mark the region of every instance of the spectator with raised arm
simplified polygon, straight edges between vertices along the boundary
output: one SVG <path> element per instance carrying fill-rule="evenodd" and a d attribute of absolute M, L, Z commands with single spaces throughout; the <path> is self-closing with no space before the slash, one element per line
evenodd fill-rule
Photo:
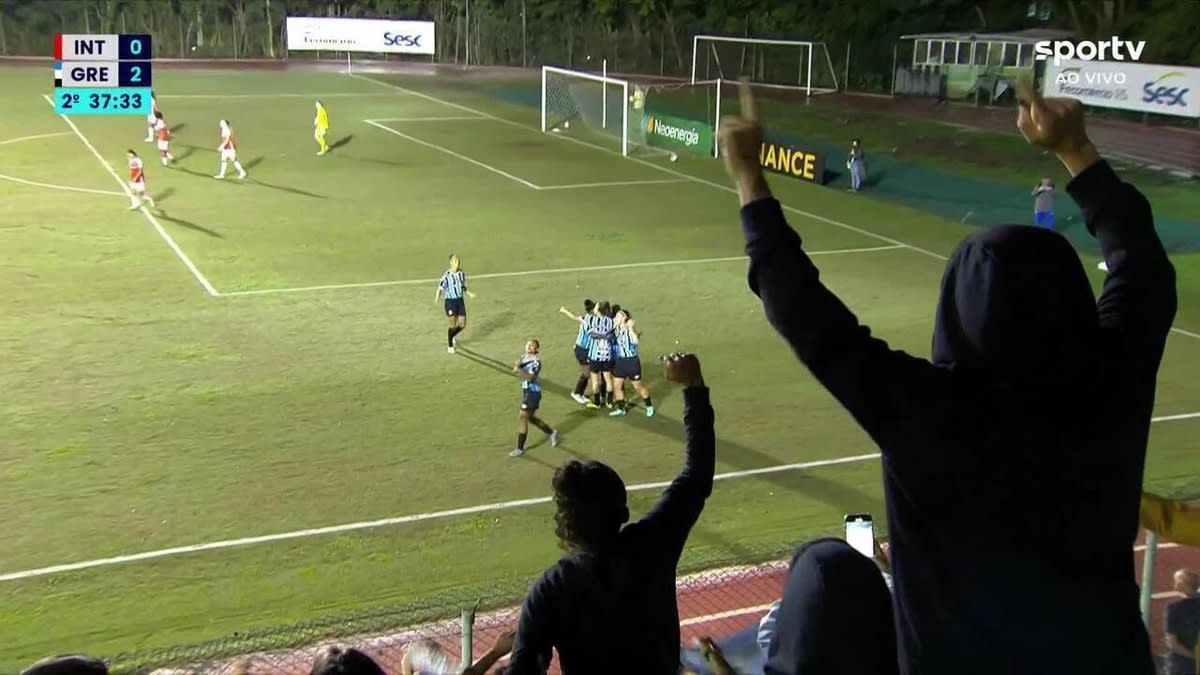
<path fill-rule="evenodd" d="M 1138 506 L 1157 372 L 1176 307 L 1175 274 L 1154 228 L 1149 204 L 1136 188 L 1120 180 L 1087 138 L 1081 104 L 1071 99 L 1041 99 L 1024 83 L 1017 125 L 1028 140 L 1054 151 L 1073 177 L 1066 190 L 1081 208 L 1089 231 L 1098 239 L 1110 270 L 1098 302 L 1074 248 L 1059 234 L 1039 227 L 1003 225 L 967 236 L 947 262 L 934 324 L 932 361 L 895 350 L 879 339 L 828 289 L 770 191 L 758 162 L 762 128 L 749 87 L 743 86 L 742 116 L 721 122 L 725 163 L 740 196 L 751 289 L 760 297 L 767 317 L 811 372 L 851 414 L 882 450 L 900 668 L 905 675 L 1087 673 L 1091 675 L 1148 675 L 1154 671 L 1147 632 L 1140 619 L 1131 548 L 1138 530 Z"/>
<path fill-rule="evenodd" d="M 563 675 L 624 672 L 646 675 L 677 675 L 680 667 L 680 630 L 676 594 L 676 568 L 687 538 L 712 490 L 715 465 L 714 415 L 696 356 L 675 354 L 666 358 L 666 379 L 684 386 L 684 424 L 686 440 L 684 467 L 645 518 L 630 524 L 624 483 L 613 469 L 597 461 L 571 461 L 558 468 L 553 479 L 556 533 L 567 553 L 532 585 L 523 602 L 509 671 L 511 675 L 544 674 L 556 649 Z"/>

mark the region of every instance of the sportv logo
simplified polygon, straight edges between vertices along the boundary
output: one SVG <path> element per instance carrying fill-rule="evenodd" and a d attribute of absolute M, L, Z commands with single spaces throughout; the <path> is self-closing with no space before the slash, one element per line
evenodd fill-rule
<path fill-rule="evenodd" d="M 1146 82 L 1143 86 L 1143 103 L 1158 104 L 1166 106 L 1187 106 L 1184 96 L 1191 90 L 1186 87 L 1164 86 L 1162 82 L 1170 78 L 1185 76 L 1181 71 L 1171 71 L 1150 82 Z"/>
<path fill-rule="evenodd" d="M 419 48 L 422 35 L 402 35 L 389 32 L 385 32 L 383 37 L 385 46 L 391 46 L 412 47 Z"/>
<path fill-rule="evenodd" d="M 655 135 L 681 143 L 690 148 L 699 144 L 700 140 L 700 134 L 696 129 L 679 127 L 663 122 L 652 116 L 647 121 L 647 133 Z"/>
<path fill-rule="evenodd" d="M 1085 61 L 1105 60 L 1122 61 L 1129 60 L 1138 61 L 1146 45 L 1145 41 L 1127 41 L 1114 36 L 1104 42 L 1082 41 L 1075 42 L 1066 40 L 1040 41 L 1034 44 L 1035 59 L 1044 61 L 1053 57 L 1055 66 L 1061 65 L 1064 60 L 1077 59 Z"/>

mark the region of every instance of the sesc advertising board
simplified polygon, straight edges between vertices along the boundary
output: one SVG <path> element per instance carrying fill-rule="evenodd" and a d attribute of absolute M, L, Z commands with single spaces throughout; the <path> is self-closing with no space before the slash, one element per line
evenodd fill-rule
<path fill-rule="evenodd" d="M 1125 61 L 1095 61 L 1065 59 L 1060 66 L 1047 62 L 1043 80 L 1043 96 L 1059 96 L 1077 98 L 1085 105 L 1183 117 L 1200 118 L 1200 68 L 1157 64 L 1132 63 Z"/>
<path fill-rule="evenodd" d="M 293 51 L 338 51 L 410 54 L 431 56 L 435 54 L 435 26 L 433 22 L 423 21 L 305 17 L 288 17 L 286 23 L 287 49 Z"/>

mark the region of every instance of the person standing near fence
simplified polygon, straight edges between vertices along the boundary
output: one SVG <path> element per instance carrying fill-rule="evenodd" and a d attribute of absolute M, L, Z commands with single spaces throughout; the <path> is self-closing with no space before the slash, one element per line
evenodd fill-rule
<path fill-rule="evenodd" d="M 743 117 L 722 121 L 721 140 L 726 167 L 739 195 L 751 290 L 761 299 L 766 316 L 812 374 L 840 402 L 881 449 L 900 668 L 903 675 L 1024 674 L 1152 675 L 1149 636 L 1141 619 L 1131 550 L 1138 531 L 1138 509 L 1158 370 L 1177 305 L 1175 271 L 1154 228 L 1150 204 L 1135 187 L 1121 180 L 1087 137 L 1081 103 L 1071 98 L 1042 99 L 1026 81 L 1021 88 L 1018 128 L 1029 142 L 1053 150 L 1073 177 L 1067 188 L 1112 267 L 1098 302 L 1074 247 L 1058 233 L 1023 225 L 997 225 L 966 237 L 947 261 L 934 321 L 932 360 L 898 351 L 874 336 L 826 285 L 771 192 L 758 160 L 763 130 L 748 83 L 743 85 Z"/>
<path fill-rule="evenodd" d="M 867 169 L 865 156 L 860 139 L 856 138 L 852 140 L 847 161 L 847 168 L 849 169 L 851 177 L 851 191 L 858 191 L 863 187 L 867 174 Z"/>
<path fill-rule="evenodd" d="M 1034 198 L 1035 224 L 1039 227 L 1054 230 L 1054 199 L 1055 187 L 1053 179 L 1046 177 L 1032 190 L 1031 194 Z"/>

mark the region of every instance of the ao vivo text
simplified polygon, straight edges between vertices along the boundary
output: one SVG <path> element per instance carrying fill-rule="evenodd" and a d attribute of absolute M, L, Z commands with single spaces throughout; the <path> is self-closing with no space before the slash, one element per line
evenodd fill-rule
<path fill-rule="evenodd" d="M 420 47 L 421 35 L 401 35 L 388 32 L 384 32 L 384 45 L 389 46 L 416 47 Z"/>

